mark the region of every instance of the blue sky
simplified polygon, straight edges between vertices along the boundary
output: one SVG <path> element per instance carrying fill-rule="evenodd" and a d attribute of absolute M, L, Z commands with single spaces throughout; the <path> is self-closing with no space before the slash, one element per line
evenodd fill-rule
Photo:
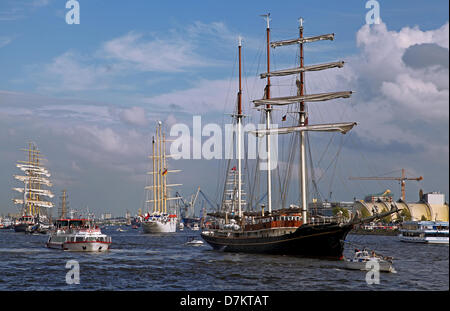
<path fill-rule="evenodd" d="M 424 182 L 408 184 L 409 201 L 416 200 L 419 187 L 427 191 L 442 191 L 448 197 L 448 106 L 443 105 L 448 96 L 448 1 L 379 1 L 382 23 L 379 27 L 365 28 L 366 1 L 182 1 L 162 2 L 138 0 L 132 1 L 80 0 L 80 25 L 65 24 L 66 0 L 1 0 L 0 9 L 0 168 L 3 173 L 0 182 L 0 213 L 17 211 L 11 202 L 15 161 L 24 157 L 20 150 L 30 140 L 34 140 L 45 155 L 54 178 L 54 193 L 67 188 L 74 206 L 87 206 L 99 212 L 110 210 L 119 215 L 127 209 L 134 213 L 142 204 L 150 136 L 156 120 L 163 119 L 168 125 L 178 122 L 190 123 L 192 115 L 200 113 L 206 122 L 223 123 L 225 114 L 233 111 L 236 88 L 236 44 L 238 34 L 244 37 L 245 108 L 250 111 L 250 100 L 261 97 L 261 81 L 254 77 L 265 68 L 264 39 L 265 24 L 259 14 L 271 12 L 272 40 L 292 38 L 297 34 L 297 17 L 305 17 L 305 35 L 337 33 L 334 42 L 320 42 L 306 47 L 306 60 L 309 64 L 343 59 L 349 64 L 342 74 L 332 71 L 329 77 L 312 74 L 307 86 L 311 91 L 353 89 L 357 95 L 337 109 L 331 104 L 311 108 L 311 112 L 328 119 L 350 118 L 360 124 L 353 135 L 346 140 L 335 175 L 329 169 L 323 180 L 324 194 L 334 185 L 333 200 L 348 200 L 390 188 L 397 194 L 400 189 L 395 182 L 355 184 L 344 180 L 350 175 L 384 174 L 406 168 L 410 175 L 424 175 Z M 221 165 L 215 161 L 195 160 L 173 163 L 185 171 L 184 176 L 174 177 L 184 184 L 180 191 L 189 196 L 199 184 L 211 197 L 217 197 L 217 173 Z M 273 50 L 274 67 L 279 69 L 295 64 L 295 49 Z M 439 55 L 447 50 L 447 63 L 437 60 L 433 66 L 419 66 L 428 55 L 414 46 L 426 44 Z M 322 154 L 330 138 L 319 138 L 316 154 Z M 413 64 L 402 58 L 406 51 L 417 54 Z M 284 90 L 282 83 L 274 92 L 282 94 Z M 328 163 L 316 171 L 326 171 Z"/>

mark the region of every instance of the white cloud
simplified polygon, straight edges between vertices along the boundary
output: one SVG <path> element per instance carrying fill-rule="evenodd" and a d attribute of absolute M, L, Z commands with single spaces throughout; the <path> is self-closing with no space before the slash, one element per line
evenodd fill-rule
<path fill-rule="evenodd" d="M 364 25 L 357 33 L 357 44 L 360 49 L 360 53 L 346 60 L 346 66 L 335 74 L 330 74 L 327 83 L 315 76 L 310 83 L 315 90 L 326 84 L 335 86 L 339 89 L 350 89 L 356 92 L 349 101 L 352 105 L 344 105 L 345 117 L 351 121 L 356 121 L 360 124 L 355 129 L 357 134 L 369 142 L 388 145 L 394 142 L 410 145 L 421 150 L 431 150 L 448 143 L 448 138 L 435 135 L 435 133 L 448 131 L 449 105 L 449 86 L 448 69 L 444 63 L 440 66 L 435 64 L 425 68 L 414 68 L 407 65 L 403 60 L 404 53 L 408 48 L 420 44 L 435 44 L 448 50 L 449 23 L 435 30 L 422 31 L 417 27 L 412 28 L 406 27 L 397 32 L 388 30 L 386 24 L 382 23 L 378 25 Z M 448 152 L 448 144 L 444 149 Z M 329 108 L 326 103 L 324 110 Z M 423 57 L 429 56 L 424 53 Z"/>
<path fill-rule="evenodd" d="M 126 63 L 131 64 L 135 70 L 144 71 L 173 72 L 179 72 L 195 66 L 204 66 L 209 64 L 195 52 L 195 48 L 191 42 L 182 38 L 177 38 L 170 37 L 162 39 L 154 38 L 151 40 L 143 40 L 143 35 L 138 33 L 131 32 L 126 35 L 109 41 L 103 44 L 101 51 L 99 52 L 107 58 Z"/>
<path fill-rule="evenodd" d="M 148 120 L 146 116 L 146 112 L 143 108 L 134 106 L 128 109 L 123 109 L 120 114 L 120 118 L 125 122 L 134 125 L 140 126 L 144 126 L 148 124 Z"/>
<path fill-rule="evenodd" d="M 0 48 L 1 48 L 11 43 L 12 42 L 12 38 L 4 36 L 0 36 Z"/>

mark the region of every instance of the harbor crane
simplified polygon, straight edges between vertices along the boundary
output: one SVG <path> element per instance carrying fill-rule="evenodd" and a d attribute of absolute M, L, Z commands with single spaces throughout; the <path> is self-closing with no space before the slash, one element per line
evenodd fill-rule
<path fill-rule="evenodd" d="M 402 201 L 406 201 L 406 196 L 405 185 L 407 180 L 413 180 L 420 181 L 424 178 L 422 176 L 416 177 L 406 177 L 405 173 L 405 169 L 402 168 L 401 172 L 401 177 L 349 177 L 350 180 L 395 180 L 400 181 L 401 187 L 401 197 Z"/>

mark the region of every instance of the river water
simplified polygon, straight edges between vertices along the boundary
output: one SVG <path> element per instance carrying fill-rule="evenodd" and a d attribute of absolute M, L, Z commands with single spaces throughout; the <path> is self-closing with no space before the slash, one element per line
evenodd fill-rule
<path fill-rule="evenodd" d="M 258 291 L 262 290 L 279 291 L 309 291 L 330 290 L 334 291 L 363 290 L 379 290 L 383 291 L 406 290 L 449 290 L 449 245 L 427 245 L 403 243 L 393 236 L 349 235 L 346 241 L 373 249 L 384 255 L 394 257 L 394 266 L 397 273 L 380 273 L 379 284 L 366 284 L 366 272 L 343 269 L 342 262 L 285 256 L 225 253 L 213 250 L 206 243 L 202 246 L 189 246 L 185 244 L 193 235 L 200 239 L 200 232 L 187 230 L 177 233 L 161 235 L 144 235 L 140 230 L 127 227 L 125 232 L 118 232 L 115 227 L 108 227 L 102 231 L 112 236 L 113 243 L 110 251 L 105 253 L 81 253 L 67 252 L 45 248 L 46 235 L 27 235 L 7 230 L 0 230 L 0 290 L 40 290 L 44 291 L 63 290 L 114 290 L 129 291 L 142 290 L 147 291 L 184 290 L 188 291 L 207 290 L 219 291 L 226 290 Z M 67 284 L 66 275 L 73 267 L 66 268 L 66 263 L 73 259 L 79 263 L 79 284 Z M 346 244 L 345 255 L 351 257 L 355 244 Z"/>

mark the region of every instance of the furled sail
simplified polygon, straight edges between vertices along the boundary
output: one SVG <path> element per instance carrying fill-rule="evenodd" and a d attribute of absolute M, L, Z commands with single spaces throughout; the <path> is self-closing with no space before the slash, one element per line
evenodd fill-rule
<path fill-rule="evenodd" d="M 51 202 L 43 201 L 33 200 L 27 199 L 26 203 L 30 203 L 36 206 L 47 208 L 51 208 L 53 207 L 53 203 Z M 24 200 L 22 199 L 13 199 L 13 202 L 16 204 L 24 204 Z"/>
<path fill-rule="evenodd" d="M 334 33 L 330 34 L 328 34 L 311 37 L 301 38 L 272 42 L 270 44 L 272 48 L 274 48 L 280 46 L 290 45 L 294 44 L 307 43 L 319 41 L 324 40 L 334 40 Z"/>
<path fill-rule="evenodd" d="M 342 68 L 344 64 L 344 61 L 337 61 L 339 62 L 335 62 L 323 64 L 319 64 L 302 67 L 299 67 L 295 68 L 276 71 L 273 71 L 268 73 L 264 73 L 260 74 L 260 78 L 263 79 L 272 76 L 283 76 L 295 74 L 308 71 L 316 71 L 328 69 L 335 68 L 335 67 Z"/>
<path fill-rule="evenodd" d="M 55 195 L 48 190 L 44 189 L 33 189 L 27 188 L 26 191 L 27 195 L 29 193 L 33 193 L 35 194 L 47 196 L 47 197 L 51 198 L 55 197 L 53 196 Z M 21 193 L 24 193 L 24 188 L 14 188 L 12 189 Z"/>
<path fill-rule="evenodd" d="M 298 102 L 313 102 L 330 100 L 340 98 L 346 98 L 351 97 L 352 91 L 345 91 L 343 92 L 338 92 L 324 93 L 314 94 L 299 96 L 295 96 L 283 97 L 267 99 L 254 100 L 253 102 L 255 106 L 268 105 L 285 105 L 292 104 Z"/>
<path fill-rule="evenodd" d="M 38 174 L 43 175 L 47 177 L 49 177 L 52 175 L 46 169 L 38 166 L 25 164 L 16 164 L 16 166 L 20 169 L 25 172 L 33 172 L 34 174 Z"/>
<path fill-rule="evenodd" d="M 335 132 L 339 132 L 345 134 L 353 128 L 358 123 L 354 122 L 347 122 L 343 123 L 320 124 L 301 126 L 286 127 L 269 129 L 265 129 L 254 131 L 250 131 L 250 133 L 254 134 L 258 137 L 263 136 L 269 134 L 269 135 L 274 134 L 286 134 L 294 132 L 307 131 L 314 131 Z"/>
<path fill-rule="evenodd" d="M 27 182 L 38 183 L 43 184 L 47 186 L 52 186 L 51 182 L 47 178 L 41 177 L 28 176 L 14 175 L 14 177 L 18 180 L 23 182 Z"/>

